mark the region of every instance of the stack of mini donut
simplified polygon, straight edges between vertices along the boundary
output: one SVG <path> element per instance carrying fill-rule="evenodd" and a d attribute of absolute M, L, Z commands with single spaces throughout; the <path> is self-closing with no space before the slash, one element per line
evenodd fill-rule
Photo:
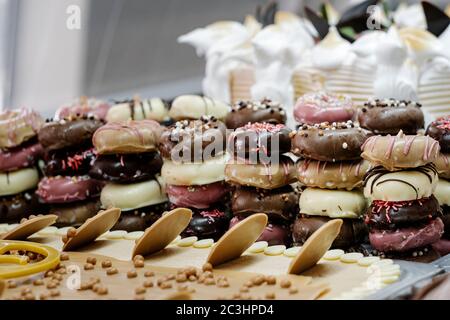
<path fill-rule="evenodd" d="M 162 165 L 162 160 L 157 150 L 158 141 L 161 133 L 161 127 L 158 122 L 151 120 L 126 120 L 128 121 L 110 122 L 99 128 L 94 134 L 92 140 L 97 156 L 89 172 L 90 176 L 96 179 L 106 181 L 105 185 L 101 192 L 101 204 L 103 208 L 117 207 L 122 210 L 121 217 L 113 229 L 131 232 L 144 230 L 156 221 L 167 208 L 167 200 L 164 183 L 159 176 Z"/>
<path fill-rule="evenodd" d="M 164 160 L 161 174 L 166 182 L 166 192 L 173 207 L 184 207 L 191 208 L 193 212 L 192 220 L 184 232 L 184 236 L 195 236 L 202 239 L 211 238 L 217 240 L 227 229 L 230 218 L 229 209 L 226 205 L 229 191 L 224 181 L 224 170 L 227 157 L 225 152 L 226 130 L 224 123 L 211 116 L 202 116 L 198 120 L 181 120 L 166 128 L 161 136 L 159 148 Z"/>
<path fill-rule="evenodd" d="M 45 176 L 39 183 L 37 192 L 42 202 L 50 205 L 49 213 L 58 215 L 57 226 L 79 226 L 87 219 L 95 215 L 101 206 L 98 200 L 103 183 L 98 180 L 91 178 L 88 174 L 91 164 L 95 157 L 91 139 L 94 132 L 104 123 L 93 115 L 77 114 L 56 120 L 48 119 L 39 132 L 38 139 L 44 149 L 44 165 L 43 169 Z"/>
<path fill-rule="evenodd" d="M 292 159 L 285 154 L 289 152 L 291 147 L 290 134 L 291 130 L 283 124 L 286 118 L 282 107 L 268 100 L 264 100 L 260 102 L 241 102 L 234 106 L 226 121 L 232 128 L 243 123 L 248 123 L 236 129 L 230 136 L 228 140 L 228 151 L 230 155 L 230 159 L 225 168 L 226 181 L 233 186 L 231 204 L 234 217 L 230 224 L 230 228 L 247 216 L 262 212 L 269 216 L 269 223 L 258 240 L 265 241 L 270 245 L 289 245 L 291 241 L 290 232 L 290 226 L 297 210 L 298 195 L 290 184 L 295 182 L 294 163 Z M 250 122 L 255 120 L 261 122 Z"/>
<path fill-rule="evenodd" d="M 438 158 L 440 149 L 438 141 L 423 135 L 405 135 L 401 130 L 397 135 L 373 136 L 367 139 L 363 147 L 362 157 L 372 162 L 375 167 L 368 172 L 364 178 L 364 193 L 371 203 L 367 211 L 365 220 L 370 229 L 369 236 L 370 243 L 375 250 L 375 254 L 383 255 L 404 256 L 404 258 L 415 257 L 426 259 L 436 258 L 434 250 L 428 250 L 429 246 L 439 240 L 444 231 L 444 226 L 438 201 L 433 195 L 438 181 L 438 172 L 433 162 Z"/>
<path fill-rule="evenodd" d="M 299 98 L 294 108 L 294 116 L 300 124 L 292 139 L 292 152 L 301 158 L 297 164 L 297 175 L 299 182 L 307 187 L 302 191 L 299 202 L 300 214 L 295 221 L 292 230 L 293 240 L 295 244 L 301 245 L 321 226 L 331 219 L 342 218 L 344 223 L 338 236 L 332 246 L 336 248 L 355 248 L 365 239 L 367 232 L 362 217 L 366 208 L 366 201 L 361 190 L 363 176 L 371 166 L 370 163 L 361 159 L 361 147 L 371 133 L 350 120 L 353 116 L 355 110 L 349 97 L 330 94 L 322 92 L 314 94 L 308 94 Z"/>
<path fill-rule="evenodd" d="M 439 174 L 439 180 L 434 194 L 439 202 L 443 213 L 442 220 L 444 223 L 445 232 L 441 240 L 433 245 L 433 248 L 442 255 L 450 254 L 450 116 L 445 116 L 431 123 L 427 129 L 426 134 L 438 141 L 440 145 L 441 151 L 435 164 Z"/>
<path fill-rule="evenodd" d="M 35 194 L 35 189 L 39 181 L 39 172 L 36 166 L 38 160 L 42 154 L 42 148 L 36 138 L 37 133 L 43 124 L 43 120 L 37 113 L 32 110 L 23 108 L 22 109 L 11 110 L 0 113 L 0 223 L 16 223 L 32 214 L 44 214 L 47 208 L 39 203 L 38 198 Z"/>

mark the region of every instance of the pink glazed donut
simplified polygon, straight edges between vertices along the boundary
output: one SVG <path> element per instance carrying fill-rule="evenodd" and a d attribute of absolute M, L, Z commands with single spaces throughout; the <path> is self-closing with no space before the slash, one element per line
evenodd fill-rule
<path fill-rule="evenodd" d="M 225 196 L 228 191 L 227 187 L 223 181 L 213 183 L 204 185 L 194 186 L 184 186 L 166 185 L 166 191 L 168 195 L 169 201 L 179 207 L 191 207 L 201 209 L 209 208 L 211 204 L 218 202 Z"/>
<path fill-rule="evenodd" d="M 99 196 L 104 183 L 98 180 L 93 179 L 88 176 L 77 176 L 73 177 L 67 176 L 57 176 L 53 177 L 46 177 L 42 179 L 38 185 L 38 188 L 36 192 L 39 196 L 42 202 L 49 203 L 64 203 L 80 201 L 92 198 Z"/>
<path fill-rule="evenodd" d="M 355 111 L 351 98 L 346 95 L 339 95 L 323 92 L 316 93 L 308 93 L 300 97 L 297 101 L 294 107 L 294 117 L 298 123 L 314 124 L 325 122 L 344 122 L 352 119 Z"/>
<path fill-rule="evenodd" d="M 43 149 L 40 143 L 33 141 L 27 142 L 17 147 L 1 150 L 0 148 L 0 172 L 5 172 L 12 171 L 33 166 L 36 162 L 43 154 Z"/>

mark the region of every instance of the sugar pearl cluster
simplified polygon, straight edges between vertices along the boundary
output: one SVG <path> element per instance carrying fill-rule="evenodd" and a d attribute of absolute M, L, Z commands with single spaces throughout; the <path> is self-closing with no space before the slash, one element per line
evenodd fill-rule
<path fill-rule="evenodd" d="M 407 107 L 419 107 L 423 106 L 419 103 L 414 101 L 406 100 L 399 100 L 391 98 L 392 99 L 369 99 L 366 103 L 365 101 L 364 106 L 369 108 L 380 107 L 398 107 L 402 108 Z"/>

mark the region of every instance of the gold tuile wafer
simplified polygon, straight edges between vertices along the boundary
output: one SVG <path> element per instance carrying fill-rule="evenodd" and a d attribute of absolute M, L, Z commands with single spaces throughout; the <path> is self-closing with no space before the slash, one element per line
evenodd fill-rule
<path fill-rule="evenodd" d="M 89 243 L 95 240 L 100 236 L 111 229 L 116 223 L 120 217 L 121 211 L 119 208 L 111 208 L 103 211 L 99 211 L 96 215 L 91 218 L 87 219 L 76 231 L 75 236 L 69 238 L 67 242 L 63 246 L 62 251 L 67 251 L 76 249 Z"/>
<path fill-rule="evenodd" d="M 240 257 L 259 237 L 262 233 L 268 222 L 267 214 L 259 213 L 250 216 L 240 222 L 227 231 L 212 248 L 207 258 L 206 262 L 208 262 L 215 266 Z"/>
<path fill-rule="evenodd" d="M 6 287 L 6 282 L 4 280 L 0 279 L 0 300 Z"/>
<path fill-rule="evenodd" d="M 309 269 L 317 264 L 317 263 L 330 248 L 333 242 L 339 233 L 343 222 L 341 219 L 333 219 L 326 223 L 312 234 L 303 245 L 296 256 L 293 259 L 287 271 L 290 274 L 299 274 Z"/>
<path fill-rule="evenodd" d="M 6 233 L 0 236 L 0 240 L 23 240 L 27 238 L 37 232 L 55 223 L 57 219 L 57 215 L 47 215 L 43 216 L 38 216 L 30 219 L 18 225 L 13 229 Z"/>
<path fill-rule="evenodd" d="M 146 256 L 159 251 L 163 249 L 173 241 L 174 241 L 179 234 L 187 227 L 192 217 L 192 210 L 185 208 L 177 208 L 165 214 L 151 226 L 145 230 L 144 235 L 137 241 L 132 253 L 132 257 L 139 255 Z"/>

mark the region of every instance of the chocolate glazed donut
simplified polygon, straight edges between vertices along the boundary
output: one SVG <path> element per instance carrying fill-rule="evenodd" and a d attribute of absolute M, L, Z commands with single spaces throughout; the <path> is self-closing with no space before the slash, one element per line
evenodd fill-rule
<path fill-rule="evenodd" d="M 359 219 L 342 219 L 344 223 L 343 224 L 338 235 L 334 241 L 332 247 L 335 248 L 348 248 L 357 244 L 364 240 L 364 239 L 367 234 L 367 229 L 363 221 Z M 327 217 L 315 216 L 299 215 L 292 226 L 292 236 L 295 244 L 301 245 L 318 229 L 323 225 L 332 219 Z"/>
<path fill-rule="evenodd" d="M 160 218 L 163 212 L 169 210 L 169 203 L 163 203 L 159 204 L 128 211 L 122 211 L 121 215 L 118 221 L 111 230 L 124 230 L 128 232 L 139 231 L 143 231 L 150 226 Z"/>
<path fill-rule="evenodd" d="M 359 122 L 361 127 L 373 131 L 374 133 L 384 135 L 391 134 L 395 135 L 401 130 L 406 134 L 416 134 L 418 130 L 424 128 L 424 116 L 419 103 L 401 100 L 402 101 L 387 99 L 389 100 L 380 100 L 376 99 L 365 103 L 363 108 L 361 108 L 357 114 L 357 119 Z"/>
<path fill-rule="evenodd" d="M 44 157 L 45 164 L 43 170 L 45 175 L 49 176 L 68 175 L 73 176 L 84 175 L 88 173 L 90 167 L 92 162 L 95 158 L 95 154 L 93 148 L 86 149 L 79 149 L 74 151 L 66 149 L 51 151 L 46 153 Z"/>
<path fill-rule="evenodd" d="M 39 141 L 46 150 L 47 151 L 61 149 L 73 146 L 79 146 L 79 145 L 90 141 L 95 131 L 103 125 L 103 122 L 93 117 L 88 118 L 83 116 L 82 118 L 68 119 L 64 119 L 59 121 L 47 123 L 40 129 L 38 136 Z"/>
<path fill-rule="evenodd" d="M 118 155 L 120 154 L 110 155 L 100 155 L 95 159 L 89 172 L 89 176 L 96 179 L 120 183 L 137 182 L 152 179 L 156 174 L 160 172 L 163 163 L 160 155 L 156 152 L 149 153 L 129 154 Z"/>
<path fill-rule="evenodd" d="M 244 187 L 237 187 L 234 191 L 231 198 L 231 208 L 234 215 L 245 216 L 262 212 L 267 214 L 271 219 L 276 220 L 289 221 L 298 211 L 299 194 L 295 192 L 291 186 L 286 186 L 272 190 Z"/>
<path fill-rule="evenodd" d="M 92 217 L 97 214 L 101 207 L 100 201 L 96 200 L 90 201 L 84 201 L 66 204 L 55 204 L 50 206 L 49 214 L 53 214 L 59 216 L 55 224 L 56 227 L 61 227 L 72 226 L 77 227 L 83 224 L 87 219 Z"/>
<path fill-rule="evenodd" d="M 431 123 L 426 130 L 426 134 L 439 142 L 441 149 L 441 153 L 446 153 L 450 152 L 450 114 L 449 116 L 443 117 Z"/>
<path fill-rule="evenodd" d="M 274 154 L 282 154 L 290 151 L 291 147 L 291 130 L 286 127 L 282 124 L 275 125 L 267 123 L 251 123 L 235 130 L 230 136 L 228 142 L 228 146 L 229 152 L 235 156 L 246 157 L 251 154 L 256 154 L 262 151 L 266 156 L 270 156 Z"/>
<path fill-rule="evenodd" d="M 367 138 L 371 136 L 370 132 L 361 128 L 355 123 L 348 121 L 349 122 L 333 123 L 334 124 L 323 123 L 315 125 L 301 125 L 292 140 L 292 151 L 295 155 L 322 161 L 336 161 L 355 160 L 360 159 L 361 151 L 361 147 Z"/>
<path fill-rule="evenodd" d="M 228 228 L 231 217 L 231 213 L 227 209 L 217 208 L 212 209 L 204 210 L 197 210 L 193 215 L 188 227 L 183 231 L 183 236 L 196 236 L 200 239 L 208 238 L 212 238 L 216 241 L 223 235 Z"/>
<path fill-rule="evenodd" d="M 261 123 L 282 124 L 286 124 L 286 113 L 279 103 L 274 102 L 269 99 L 264 99 L 261 101 L 240 101 L 231 107 L 231 112 L 226 115 L 225 123 L 228 129 L 236 129 L 250 123 L 254 123 L 258 122 Z"/>
<path fill-rule="evenodd" d="M 30 190 L 16 195 L 0 197 L 0 223 L 18 223 L 22 218 L 26 218 L 33 213 L 35 215 L 40 214 L 46 214 L 48 210 L 46 205 L 39 202 L 39 197 L 35 194 L 34 190 Z"/>
<path fill-rule="evenodd" d="M 167 159 L 182 159 L 188 162 L 196 160 L 207 160 L 221 154 L 225 151 L 226 135 L 226 127 L 224 123 L 213 117 L 203 116 L 198 120 L 188 120 L 178 121 L 170 127 L 164 130 L 160 137 L 159 144 L 159 150 L 162 156 Z M 205 149 L 212 150 L 204 154 Z"/>
<path fill-rule="evenodd" d="M 438 217 L 441 217 L 441 210 L 437 200 L 433 195 L 429 198 L 425 198 L 411 201 L 400 201 L 396 202 L 380 201 L 377 200 L 373 201 L 367 212 L 368 212 L 364 221 L 371 227 L 371 226 L 382 229 L 394 229 L 403 225 L 409 225 Z"/>

